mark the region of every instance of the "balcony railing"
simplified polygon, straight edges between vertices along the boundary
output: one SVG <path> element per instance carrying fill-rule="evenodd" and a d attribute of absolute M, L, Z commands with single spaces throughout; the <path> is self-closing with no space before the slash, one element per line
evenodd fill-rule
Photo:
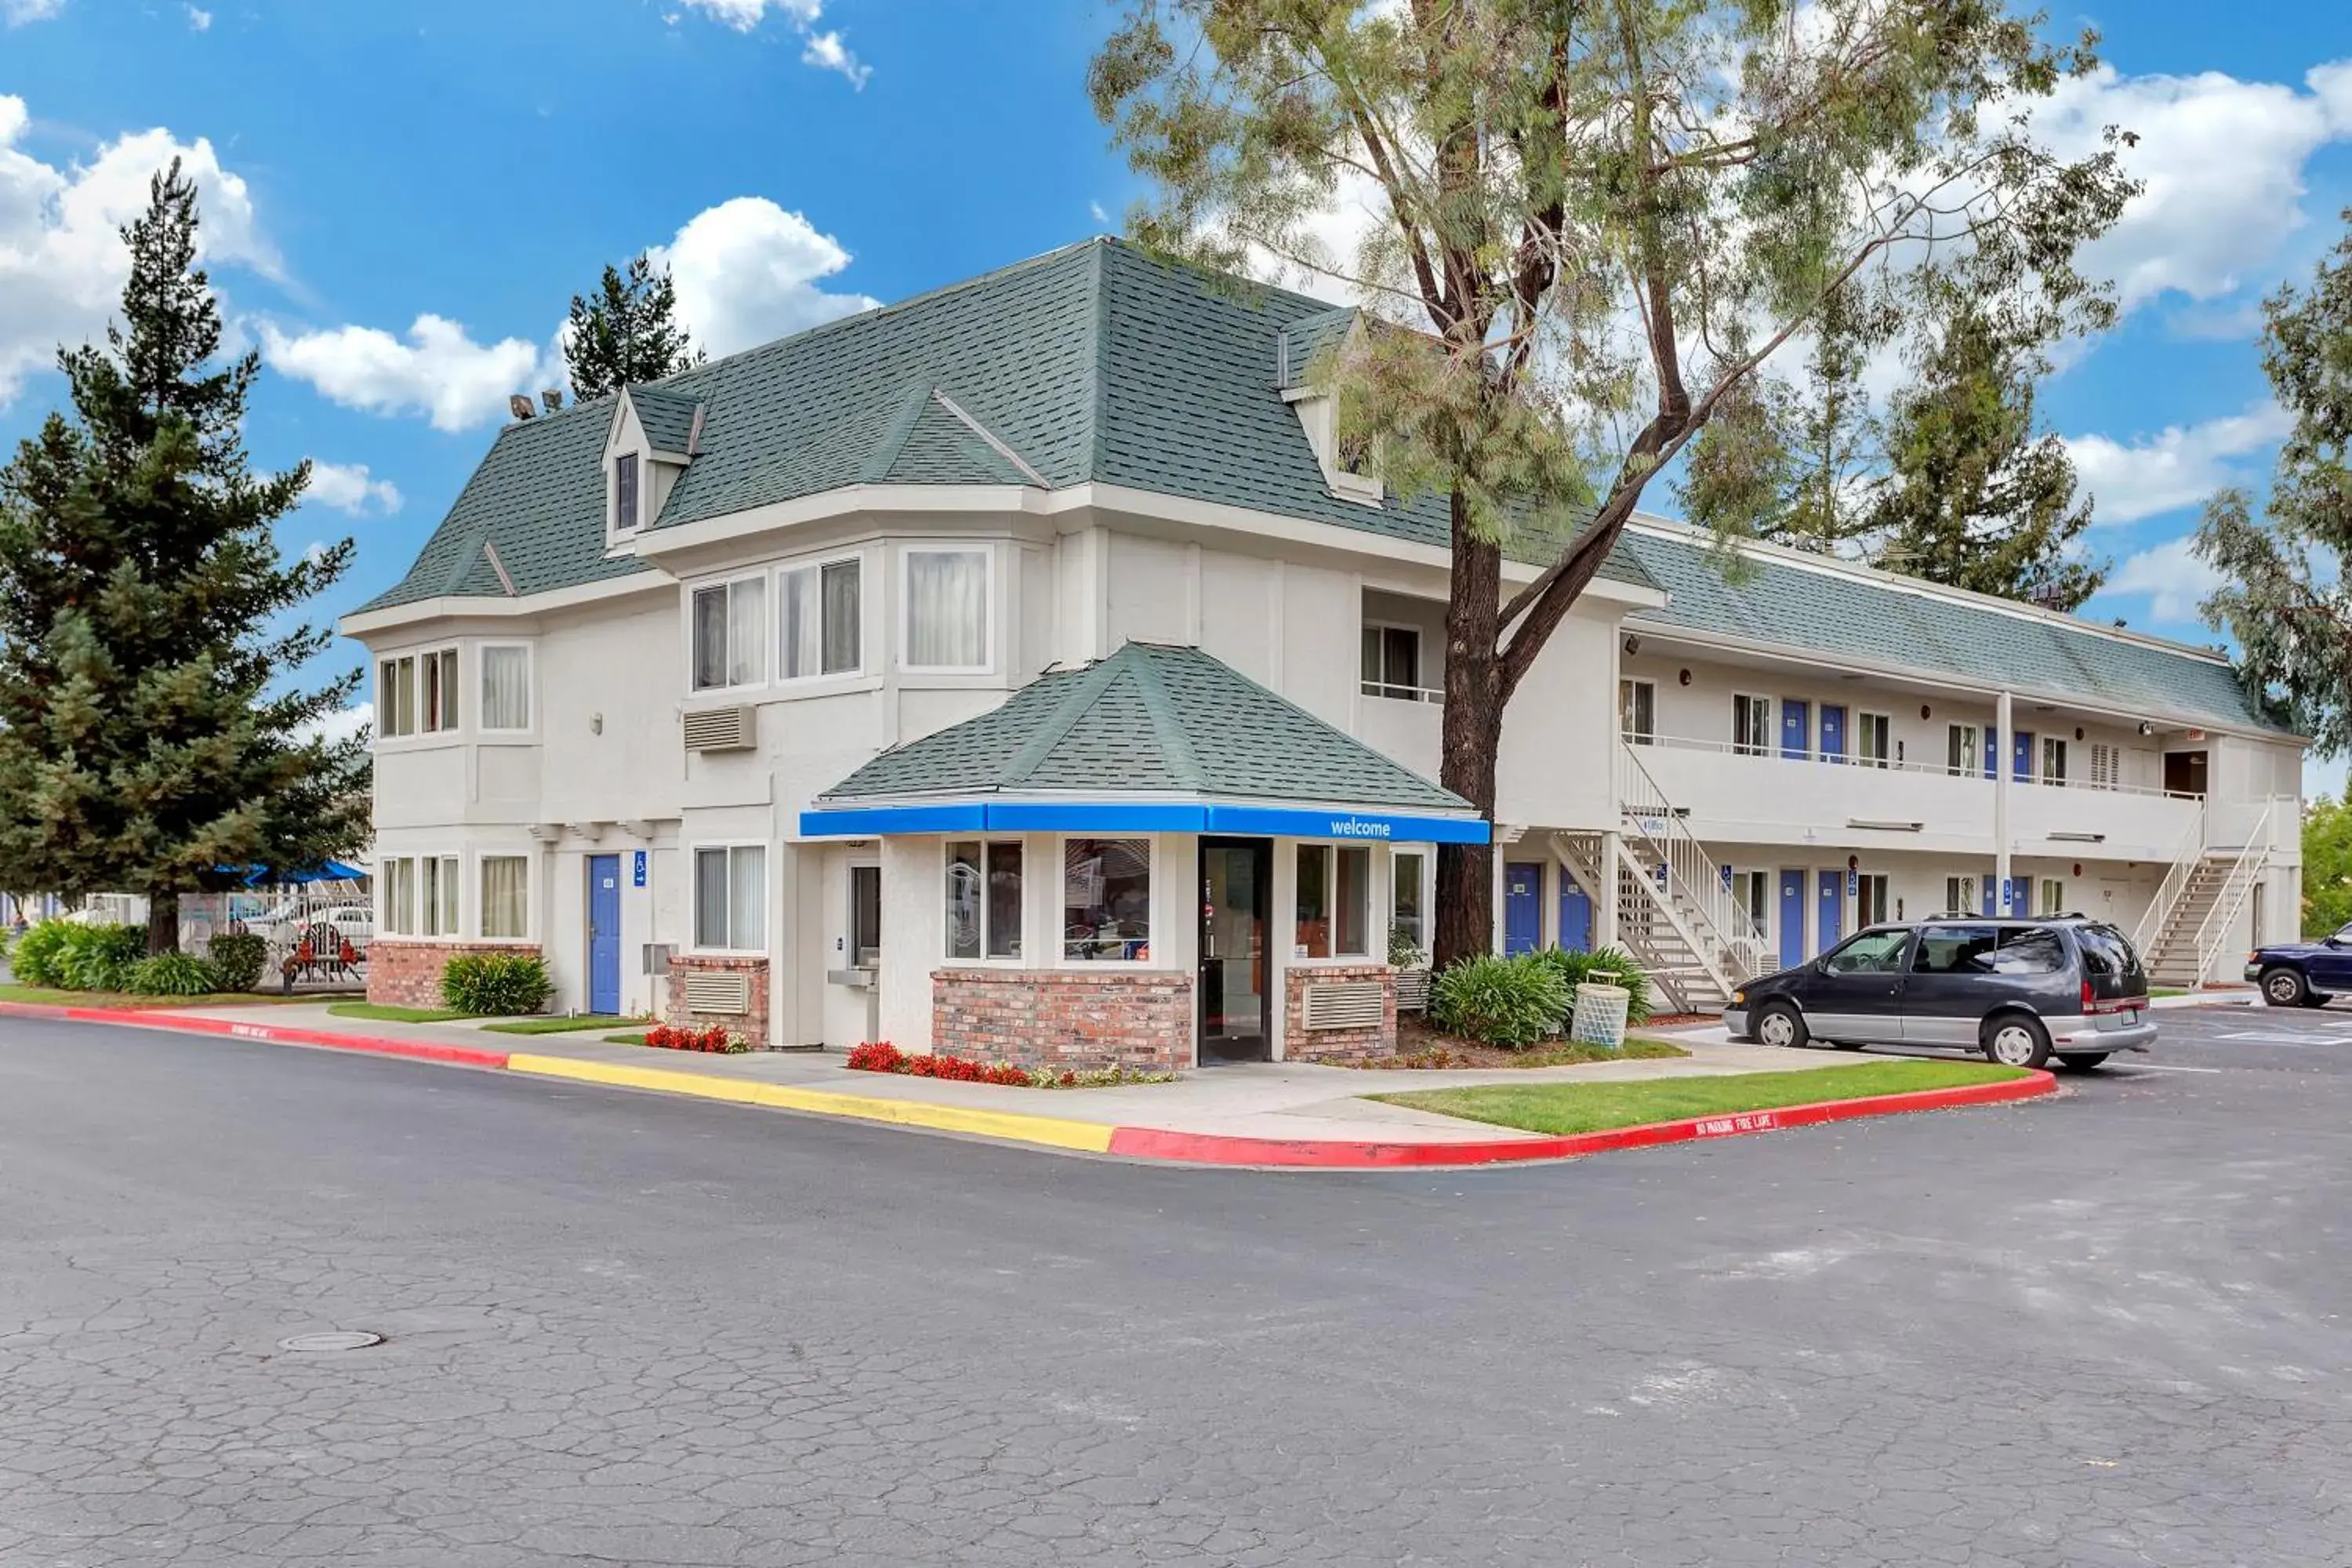
<path fill-rule="evenodd" d="M 1980 767 L 1953 767 L 1947 762 L 1933 763 L 1784 751 L 1780 746 L 1623 731 L 1621 737 L 1628 746 L 1704 752 L 1766 761 L 1870 769 L 1992 783 L 1995 775 Z M 2079 778 L 2050 779 L 2038 775 L 2011 777 L 2015 784 L 2186 800 L 2203 800 L 2200 794 L 2113 782 L 2098 782 Z"/>
<path fill-rule="evenodd" d="M 1444 694 L 1441 689 L 1369 680 L 1360 682 L 1360 695 L 1389 700 L 1435 704 L 1443 702 Z"/>

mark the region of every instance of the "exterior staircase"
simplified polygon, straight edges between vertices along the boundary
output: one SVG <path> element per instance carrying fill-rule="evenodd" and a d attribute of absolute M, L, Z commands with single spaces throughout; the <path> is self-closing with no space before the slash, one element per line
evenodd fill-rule
<path fill-rule="evenodd" d="M 2278 808 L 2275 800 L 2255 823 L 2242 847 L 2215 848 L 2202 845 L 2202 821 L 2192 827 L 2190 838 L 2161 885 L 2133 939 L 2152 984 L 2191 990 L 2207 981 L 2222 943 L 2235 929 L 2237 919 L 2270 861 L 2269 826 Z"/>

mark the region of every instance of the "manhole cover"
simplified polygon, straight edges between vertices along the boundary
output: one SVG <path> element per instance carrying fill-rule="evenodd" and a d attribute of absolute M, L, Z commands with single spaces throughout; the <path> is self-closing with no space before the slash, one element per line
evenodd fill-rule
<path fill-rule="evenodd" d="M 354 1331 L 318 1332 L 293 1336 L 278 1342 L 279 1350 L 294 1352 L 343 1352 L 373 1347 L 383 1342 L 383 1336 L 373 1332 Z"/>

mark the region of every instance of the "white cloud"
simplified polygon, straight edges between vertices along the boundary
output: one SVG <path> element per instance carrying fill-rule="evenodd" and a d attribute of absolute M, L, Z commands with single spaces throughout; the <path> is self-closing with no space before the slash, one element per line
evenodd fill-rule
<path fill-rule="evenodd" d="M 2221 578 L 2214 569 L 2191 552 L 2192 539 L 2183 535 L 2124 560 L 2102 586 L 2102 595 L 2146 596 L 2151 617 L 2160 622 L 2198 622 L 2198 604 L 2220 585 Z"/>
<path fill-rule="evenodd" d="M 823 0 L 683 0 L 689 8 L 702 11 L 727 26 L 746 33 L 755 30 L 771 12 L 782 16 L 805 42 L 801 59 L 810 66 L 838 72 L 850 81 L 854 89 L 862 89 L 872 70 L 845 46 L 838 30 L 817 31 L 816 26 L 823 15 Z"/>
<path fill-rule="evenodd" d="M 250 192 L 244 180 L 222 168 L 212 143 L 202 138 L 186 144 L 163 128 L 126 134 L 102 146 L 88 164 L 47 163 L 17 147 L 31 118 L 23 99 L 0 94 L 0 407 L 14 398 L 26 374 L 52 364 L 59 344 L 79 344 L 99 336 L 119 302 L 130 261 L 118 230 L 146 210 L 150 178 L 177 157 L 200 191 L 199 255 L 207 265 L 234 264 L 272 278 L 279 272 L 278 258 L 259 230 Z"/>
<path fill-rule="evenodd" d="M 1115 221 L 1110 214 L 1100 201 L 1090 201 L 1088 205 L 1089 213 L 1096 224 L 1107 227 L 1114 226 Z"/>
<path fill-rule="evenodd" d="M 2121 154 L 2124 166 L 2147 185 L 2110 233 L 2084 252 L 2085 270 L 2115 279 L 2126 310 L 2172 292 L 2202 302 L 2266 280 L 2287 237 L 2305 224 L 2305 166 L 2322 146 L 2352 136 L 2352 62 L 2335 62 L 2307 73 L 2305 90 L 2281 83 L 2241 81 L 2225 74 L 2121 76 L 2110 67 L 2063 83 L 2033 118 L 2037 132 L 2062 153 L 2079 155 L 2096 148 L 2103 128 L 2112 123 L 2139 139 Z"/>
<path fill-rule="evenodd" d="M 0 21 L 12 27 L 55 17 L 62 12 L 65 0 L 0 0 Z"/>
<path fill-rule="evenodd" d="M 339 710 L 303 727 L 298 733 L 298 739 L 323 738 L 331 743 L 348 739 L 372 728 L 373 717 L 373 703 L 363 701 L 350 708 Z"/>
<path fill-rule="evenodd" d="M 734 197 L 696 216 L 667 244 L 648 252 L 656 268 L 667 268 L 675 285 L 679 314 L 697 343 L 717 357 L 875 306 L 879 302 L 859 293 L 827 293 L 817 285 L 849 264 L 850 253 L 797 213 L 789 212 L 763 197 Z"/>
<path fill-rule="evenodd" d="M 209 30 L 214 20 L 214 14 L 192 5 L 185 5 L 184 8 L 192 30 L 201 32 Z"/>
<path fill-rule="evenodd" d="M 514 337 L 486 344 L 475 342 L 460 323 L 429 313 L 415 318 L 404 341 L 378 329 L 351 325 L 290 335 L 268 321 L 260 325 L 263 353 L 272 367 L 310 384 L 335 403 L 380 415 L 426 413 L 436 429 L 455 432 L 506 418 L 509 396 L 560 383 L 562 367 L 538 345 Z"/>
<path fill-rule="evenodd" d="M 345 465 L 314 460 L 305 501 L 314 501 L 354 516 L 363 515 L 372 510 L 382 516 L 396 512 L 403 504 L 403 496 L 392 480 L 373 479 L 367 464 Z"/>
<path fill-rule="evenodd" d="M 2105 524 L 2124 523 L 2196 504 L 2240 477 L 2232 463 L 2282 441 L 2291 427 L 2291 419 L 2275 404 L 2265 401 L 2237 414 L 2187 426 L 2170 426 L 2152 437 L 2136 437 L 2127 444 L 2096 434 L 2065 439 L 2082 483 L 2095 499 L 2095 521 Z"/>

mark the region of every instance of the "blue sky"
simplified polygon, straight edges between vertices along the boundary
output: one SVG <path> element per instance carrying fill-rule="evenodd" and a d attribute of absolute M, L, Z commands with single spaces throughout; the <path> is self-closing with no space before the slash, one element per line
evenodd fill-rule
<path fill-rule="evenodd" d="M 356 533 L 360 563 L 325 612 L 348 608 L 397 577 L 503 419 L 508 392 L 549 383 L 551 346 L 567 300 L 608 262 L 658 247 L 673 266 L 691 328 L 722 352 L 977 273 L 1109 227 L 1135 190 L 1084 100 L 1084 65 L 1113 13 L 1097 0 L 0 0 L 0 441 L 13 446 L 58 397 L 54 346 L 100 329 L 121 275 L 112 226 L 138 207 L 148 171 L 178 150 L 205 184 L 211 265 L 236 329 L 268 363 L 248 436 L 258 461 L 317 460 L 321 476 L 287 544 Z M 2150 189 L 2093 258 L 2123 289 L 2126 320 L 2046 385 L 2042 405 L 2099 501 L 2095 545 L 2118 570 L 2090 612 L 2203 642 L 2192 608 L 2202 584 L 2180 541 L 2216 484 L 2263 479 L 2281 427 L 2257 363 L 2252 303 L 2283 279 L 2305 277 L 2352 202 L 2352 24 L 2333 0 L 2239 6 L 2115 0 L 2104 10 L 2055 12 L 2056 25 L 2099 26 L 2109 68 L 2057 106 L 2053 134 L 2086 136 L 2111 121 L 2140 132 L 2134 167 Z"/>

